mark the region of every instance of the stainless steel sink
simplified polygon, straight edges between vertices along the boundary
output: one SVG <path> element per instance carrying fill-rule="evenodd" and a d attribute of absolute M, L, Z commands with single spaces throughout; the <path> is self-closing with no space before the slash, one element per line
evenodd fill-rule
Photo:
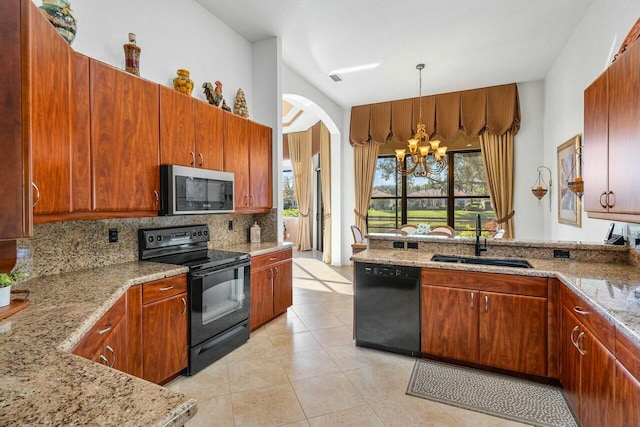
<path fill-rule="evenodd" d="M 436 254 L 432 256 L 431 261 L 467 264 L 473 264 L 495 266 L 521 268 L 534 268 L 528 261 L 521 259 L 478 258 L 449 255 Z"/>

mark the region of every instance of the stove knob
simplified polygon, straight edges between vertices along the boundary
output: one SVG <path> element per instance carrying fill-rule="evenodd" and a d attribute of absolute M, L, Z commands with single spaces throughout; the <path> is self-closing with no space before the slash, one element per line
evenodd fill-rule
<path fill-rule="evenodd" d="M 150 235 L 148 236 L 148 240 L 151 244 L 154 240 L 154 236 L 153 235 Z"/>
<path fill-rule="evenodd" d="M 208 230 L 204 230 L 203 233 L 206 237 L 208 234 Z"/>
<path fill-rule="evenodd" d="M 156 238 L 158 242 L 161 242 L 163 240 L 162 235 L 157 235 L 157 238 Z"/>
<path fill-rule="evenodd" d="M 194 231 L 193 233 L 192 233 L 193 238 L 194 237 L 198 234 Z"/>
<path fill-rule="evenodd" d="M 199 231 L 198 234 L 198 236 L 202 236 L 202 231 Z"/>

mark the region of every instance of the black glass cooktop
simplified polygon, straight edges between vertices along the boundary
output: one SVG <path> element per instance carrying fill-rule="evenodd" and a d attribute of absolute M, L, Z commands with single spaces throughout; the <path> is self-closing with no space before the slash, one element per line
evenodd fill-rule
<path fill-rule="evenodd" d="M 185 253 L 168 255 L 148 260 L 150 261 L 187 266 L 192 270 L 203 269 L 207 269 L 234 263 L 240 263 L 249 260 L 249 255 L 245 253 L 217 250 L 205 250 L 207 251 L 189 252 Z"/>

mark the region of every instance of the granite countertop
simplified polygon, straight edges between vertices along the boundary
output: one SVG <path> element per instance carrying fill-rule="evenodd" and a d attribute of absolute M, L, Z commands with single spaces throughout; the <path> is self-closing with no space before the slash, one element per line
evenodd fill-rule
<path fill-rule="evenodd" d="M 262 242 L 260 243 L 241 243 L 225 246 L 214 248 L 216 249 L 234 251 L 238 252 L 247 253 L 253 256 L 257 256 L 265 254 L 276 251 L 292 248 L 293 244 L 289 242 L 277 243 L 279 242 Z"/>
<path fill-rule="evenodd" d="M 185 273 L 186 267 L 146 262 L 131 262 L 109 266 L 36 278 L 22 283 L 19 287 L 30 289 L 30 306 L 0 322 L 0 425 L 64 425 L 181 426 L 197 412 L 196 401 L 184 395 L 69 353 L 69 351 L 130 286 Z"/>
<path fill-rule="evenodd" d="M 532 269 L 437 262 L 430 261 L 434 252 L 385 249 L 369 249 L 351 256 L 353 261 L 456 270 L 488 272 L 543 277 L 555 277 L 559 279 L 584 300 L 640 348 L 640 267 L 622 263 L 608 263 L 586 262 L 562 259 L 546 259 L 526 258 L 533 267 Z"/>

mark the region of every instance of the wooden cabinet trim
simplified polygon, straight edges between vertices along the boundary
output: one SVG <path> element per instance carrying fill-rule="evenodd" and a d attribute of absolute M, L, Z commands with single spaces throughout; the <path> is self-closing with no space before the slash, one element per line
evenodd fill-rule
<path fill-rule="evenodd" d="M 437 286 L 443 286 L 467 289 L 473 289 L 492 292 L 497 292 L 527 296 L 540 297 L 547 297 L 548 287 L 546 278 L 535 277 L 507 274 L 476 272 L 453 270 L 422 268 L 422 284 L 429 284 Z"/>

